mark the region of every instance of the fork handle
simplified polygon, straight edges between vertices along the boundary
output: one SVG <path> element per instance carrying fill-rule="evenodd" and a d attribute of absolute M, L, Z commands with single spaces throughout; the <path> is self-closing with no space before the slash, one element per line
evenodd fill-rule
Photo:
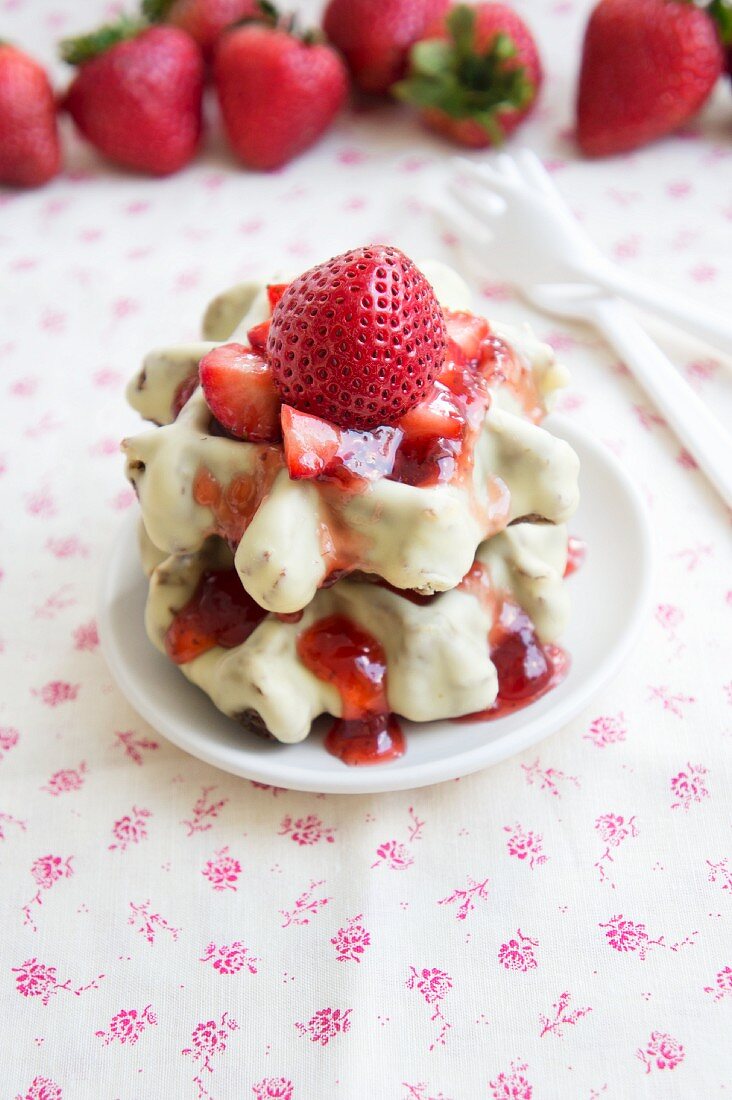
<path fill-rule="evenodd" d="M 732 438 L 679 373 L 670 361 L 620 301 L 610 298 L 598 298 L 588 312 L 608 342 L 621 357 L 683 445 L 715 487 L 728 507 L 732 508 Z"/>
<path fill-rule="evenodd" d="M 651 281 L 624 271 L 614 264 L 604 264 L 591 272 L 593 281 L 663 318 L 677 328 L 684 330 L 732 357 L 732 322 L 720 313 L 688 298 L 684 294 L 668 289 L 656 287 Z"/>

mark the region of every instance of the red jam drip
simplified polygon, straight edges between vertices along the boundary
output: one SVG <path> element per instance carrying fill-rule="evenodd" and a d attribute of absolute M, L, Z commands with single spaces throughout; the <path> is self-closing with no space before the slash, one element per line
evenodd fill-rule
<path fill-rule="evenodd" d="M 570 535 L 568 540 L 567 553 L 567 560 L 564 575 L 565 578 L 571 576 L 581 568 L 585 561 L 587 554 L 587 546 L 584 540 Z"/>
<path fill-rule="evenodd" d="M 235 474 L 229 483 L 223 485 L 207 467 L 200 466 L 194 478 L 192 495 L 195 503 L 210 510 L 212 517 L 210 533 L 219 535 L 235 549 L 281 464 L 281 454 L 278 447 L 261 448 L 259 467 L 254 472 Z"/>
<path fill-rule="evenodd" d="M 570 658 L 558 645 L 542 645 L 537 636 L 532 621 L 524 610 L 508 599 L 504 599 L 499 617 L 490 634 L 490 655 L 498 676 L 498 694 L 493 706 L 483 711 L 464 716 L 457 721 L 471 721 L 493 719 L 512 713 L 533 703 L 562 682 L 570 669 Z"/>
<path fill-rule="evenodd" d="M 333 615 L 315 623 L 300 634 L 297 643 L 298 656 L 307 669 L 320 679 L 333 685 L 341 697 L 342 717 L 334 722 L 325 739 L 326 749 L 350 766 L 358 766 L 384 763 L 402 756 L 405 750 L 404 736 L 397 720 L 390 712 L 386 692 L 386 656 L 379 642 L 346 616 Z"/>
<path fill-rule="evenodd" d="M 235 568 L 226 570 L 204 571 L 191 598 L 177 613 L 166 633 L 164 641 L 167 654 L 176 664 L 185 664 L 215 647 L 231 648 L 242 644 L 268 614 L 245 592 Z"/>

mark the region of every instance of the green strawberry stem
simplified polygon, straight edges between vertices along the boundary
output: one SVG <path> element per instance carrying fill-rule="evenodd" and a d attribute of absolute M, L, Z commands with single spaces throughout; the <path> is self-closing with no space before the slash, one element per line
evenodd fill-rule
<path fill-rule="evenodd" d="M 515 64 L 516 46 L 507 34 L 497 34 L 485 50 L 481 51 L 476 46 L 476 15 L 474 9 L 462 3 L 451 9 L 446 21 L 449 38 L 424 40 L 415 44 L 410 53 L 410 71 L 407 78 L 394 84 L 391 91 L 398 99 L 422 108 L 437 108 L 455 119 L 469 119 L 481 125 L 494 143 L 503 141 L 503 130 L 498 117 L 501 111 L 524 108 L 530 101 L 533 91 L 524 66 Z"/>
<path fill-rule="evenodd" d="M 142 0 L 141 9 L 141 13 L 144 18 L 151 22 L 161 22 L 165 20 L 174 1 L 175 0 Z"/>
<path fill-rule="evenodd" d="M 712 0 L 706 9 L 707 12 L 716 24 L 721 41 L 726 46 L 732 45 L 732 3 L 728 0 Z"/>
<path fill-rule="evenodd" d="M 59 46 L 60 57 L 70 65 L 78 66 L 92 59 L 118 43 L 134 37 L 149 25 L 141 19 L 124 16 L 115 23 L 105 25 L 85 35 L 62 40 Z"/>

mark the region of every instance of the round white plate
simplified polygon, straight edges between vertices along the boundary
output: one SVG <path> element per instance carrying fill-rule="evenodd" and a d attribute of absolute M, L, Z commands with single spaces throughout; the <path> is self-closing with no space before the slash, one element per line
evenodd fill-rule
<path fill-rule="evenodd" d="M 202 691 L 193 686 L 146 638 L 143 621 L 147 584 L 138 561 L 135 514 L 128 517 L 115 542 L 103 580 L 99 612 L 99 626 L 103 652 L 119 686 L 133 707 L 153 726 L 181 749 L 230 773 L 285 788 L 333 793 L 369 793 L 413 788 L 463 776 L 504 759 L 540 741 L 574 717 L 615 673 L 637 636 L 649 602 L 651 583 L 651 538 L 644 506 L 630 478 L 606 448 L 562 417 L 551 418 L 550 429 L 572 445 L 580 457 L 582 501 L 570 528 L 588 543 L 588 556 L 581 570 L 569 580 L 573 606 L 570 626 L 561 642 L 571 655 L 571 672 L 556 689 L 523 710 L 490 722 L 458 723 L 447 721 L 419 724 L 403 722 L 408 744 L 405 756 L 393 763 L 361 768 L 348 767 L 323 749 L 322 737 L 328 721 L 321 718 L 305 742 L 289 746 L 274 744 L 246 732 L 216 709 Z"/>

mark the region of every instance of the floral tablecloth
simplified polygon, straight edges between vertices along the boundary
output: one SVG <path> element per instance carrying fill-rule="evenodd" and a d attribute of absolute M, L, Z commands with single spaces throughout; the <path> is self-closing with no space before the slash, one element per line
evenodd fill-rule
<path fill-rule="evenodd" d="M 713 1097 L 732 1089 L 732 846 L 729 761 L 732 750 L 732 587 L 728 514 L 633 381 L 590 331 L 531 317 L 575 372 L 561 409 L 599 436 L 636 478 L 647 500 L 658 545 L 654 604 L 641 640 L 616 681 L 576 721 L 532 751 L 467 779 L 405 794 L 351 798 L 291 793 L 234 779 L 181 754 L 138 717 L 115 689 L 100 653 L 94 615 L 98 577 L 119 521 L 135 501 L 121 474 L 117 440 L 137 426 L 122 398 L 122 385 L 150 346 L 194 336 L 207 298 L 234 280 L 282 267 L 297 269 L 366 239 L 390 240 L 414 255 L 454 259 L 453 241 L 439 236 L 423 197 L 447 170 L 447 150 L 398 109 L 375 108 L 347 114 L 319 146 L 280 174 L 260 177 L 234 168 L 215 129 L 199 162 L 171 180 L 151 181 L 113 172 L 68 134 L 66 175 L 38 193 L 0 195 L 0 602 L 0 1068 L 1 1100 L 197 1100 L 313 1100 L 378 1097 L 387 1100 L 599 1100 Z M 527 0 L 517 5 L 536 26 L 549 71 L 542 106 L 522 137 L 543 156 L 594 239 L 620 262 L 727 310 L 732 289 L 732 90 L 723 86 L 703 118 L 679 136 L 629 158 L 590 164 L 577 160 L 570 141 L 572 85 L 586 0 Z M 1 0 L 0 33 L 51 61 L 53 38 L 90 25 L 110 8 L 90 0 Z M 658 331 L 685 377 L 721 415 L 732 412 L 729 368 L 712 351 Z M 494 271 L 477 287 L 485 310 L 498 317 L 529 317 Z"/>

